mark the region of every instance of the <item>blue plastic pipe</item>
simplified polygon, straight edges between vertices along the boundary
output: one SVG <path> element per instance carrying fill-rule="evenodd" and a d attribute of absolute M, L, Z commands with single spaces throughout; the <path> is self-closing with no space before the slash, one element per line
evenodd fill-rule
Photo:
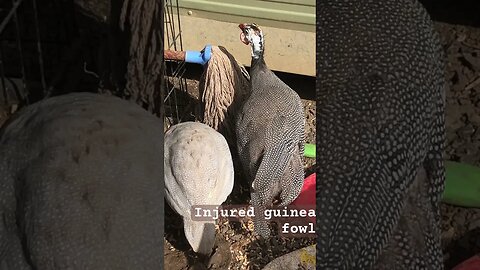
<path fill-rule="evenodd" d="M 202 51 L 186 51 L 185 56 L 185 62 L 190 63 L 194 63 L 204 65 L 210 60 L 211 56 L 211 45 L 207 45 Z"/>

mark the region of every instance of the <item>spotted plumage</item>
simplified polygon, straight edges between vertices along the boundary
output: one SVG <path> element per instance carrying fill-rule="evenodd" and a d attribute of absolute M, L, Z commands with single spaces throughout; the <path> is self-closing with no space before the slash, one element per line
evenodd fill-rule
<path fill-rule="evenodd" d="M 445 134 L 444 125 L 444 94 L 445 86 L 443 52 L 429 16 L 421 5 L 416 0 L 399 0 L 377 1 L 328 0 L 318 2 L 317 45 L 317 64 L 318 70 L 317 91 L 317 176 L 317 268 L 322 269 L 442 269 L 439 223 L 439 202 L 444 186 L 444 174 L 443 151 Z"/>
<path fill-rule="evenodd" d="M 115 97 L 84 93 L 75 93 L 50 98 L 27 107 L 16 113 L 0 131 L 0 269 L 42 269 L 46 270 L 63 269 L 161 269 L 163 265 L 163 172 L 163 126 L 160 120 L 137 105 Z"/>
<path fill-rule="evenodd" d="M 192 207 L 219 206 L 225 201 L 233 189 L 234 181 L 234 170 L 232 158 L 226 139 L 219 133 L 205 124 L 194 122 L 185 122 L 173 126 L 165 133 L 164 165 L 165 175 L 165 198 L 175 211 L 180 214 L 183 218 L 185 236 L 195 252 L 210 255 L 215 241 L 215 220 L 207 221 L 199 221 L 192 218 Z"/>
<path fill-rule="evenodd" d="M 304 150 L 304 135 L 305 118 L 301 101 L 297 93 L 284 83 L 267 67 L 263 57 L 264 49 L 264 39 L 263 34 L 259 27 L 254 24 L 242 24 L 242 42 L 252 45 L 252 59 L 250 72 L 251 94 L 246 100 L 237 117 L 236 126 L 237 142 L 239 154 L 245 173 L 251 184 L 251 202 L 255 210 L 254 226 L 257 233 L 266 238 L 270 235 L 267 221 L 262 218 L 265 208 L 270 207 L 275 197 L 280 196 L 280 206 L 288 205 L 297 197 L 302 187 L 304 176 L 302 157 Z"/>

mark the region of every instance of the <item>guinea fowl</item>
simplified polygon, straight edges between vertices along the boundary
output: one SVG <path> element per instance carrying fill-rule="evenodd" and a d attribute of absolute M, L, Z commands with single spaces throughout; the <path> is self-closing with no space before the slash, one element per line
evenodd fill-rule
<path fill-rule="evenodd" d="M 232 191 L 234 182 L 234 172 L 231 154 L 226 140 L 221 134 L 205 124 L 194 122 L 184 122 L 171 127 L 165 134 L 165 151 L 164 155 L 165 169 L 165 189 L 166 199 L 173 209 L 183 217 L 185 236 L 195 252 L 207 255 L 211 253 L 215 239 L 215 221 L 206 221 L 192 220 L 191 206 L 220 206 Z"/>
<path fill-rule="evenodd" d="M 163 265 L 163 201 L 162 161 L 163 144 L 160 139 L 163 135 L 161 121 L 137 105 L 115 97 L 86 93 L 75 93 L 47 99 L 24 108 L 10 119 L 0 131 L 0 233 L 0 269 L 40 269 L 44 270 L 63 269 L 161 269 Z"/>
<path fill-rule="evenodd" d="M 445 93 L 444 54 L 438 35 L 428 14 L 417 0 L 358 1 L 348 0 L 325 0 L 318 2 L 317 10 L 321 11 L 317 25 L 317 65 L 319 73 L 317 84 L 317 229 L 317 268 L 325 269 L 443 269 L 440 222 L 440 201 L 444 187 L 444 166 L 443 155 L 445 136 L 445 122 L 444 117 Z"/>
<path fill-rule="evenodd" d="M 299 95 L 276 76 L 267 66 L 264 59 L 264 37 L 260 28 L 255 24 L 240 24 L 241 34 L 241 40 L 247 45 L 251 45 L 252 56 L 250 74 L 251 91 L 250 95 L 245 101 L 237 116 L 236 124 L 237 144 L 239 154 L 246 176 L 250 180 L 251 196 L 251 203 L 255 209 L 254 225 L 255 232 L 266 239 L 270 234 L 267 220 L 264 219 L 264 212 L 267 207 L 271 207 L 275 199 L 279 196 L 280 201 L 277 206 L 287 206 L 297 197 L 301 190 L 304 178 L 303 162 L 305 117 L 302 104 Z"/>

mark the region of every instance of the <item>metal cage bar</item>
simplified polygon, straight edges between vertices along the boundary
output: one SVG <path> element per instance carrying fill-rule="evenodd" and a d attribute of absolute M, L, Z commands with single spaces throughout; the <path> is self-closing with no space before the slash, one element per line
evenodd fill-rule
<path fill-rule="evenodd" d="M 187 87 L 187 83 L 184 77 L 186 66 L 185 62 L 178 62 L 170 61 L 168 66 L 165 70 L 164 77 L 165 75 L 164 85 L 166 90 L 164 99 L 165 109 L 165 117 L 167 118 L 170 125 L 178 123 L 182 121 L 182 117 L 179 111 L 179 107 L 180 101 L 176 91 L 186 92 Z M 178 0 L 165 0 L 164 27 L 164 31 L 165 35 L 164 39 L 165 43 L 165 49 L 179 51 L 183 50 L 183 46 L 182 33 L 180 21 L 180 16 Z"/>

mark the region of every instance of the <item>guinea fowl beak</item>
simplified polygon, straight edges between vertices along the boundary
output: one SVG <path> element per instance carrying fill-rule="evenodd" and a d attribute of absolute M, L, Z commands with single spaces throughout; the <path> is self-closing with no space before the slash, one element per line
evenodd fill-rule
<path fill-rule="evenodd" d="M 243 31 L 245 28 L 245 24 L 241 23 L 243 24 L 239 24 L 239 28 Z"/>

